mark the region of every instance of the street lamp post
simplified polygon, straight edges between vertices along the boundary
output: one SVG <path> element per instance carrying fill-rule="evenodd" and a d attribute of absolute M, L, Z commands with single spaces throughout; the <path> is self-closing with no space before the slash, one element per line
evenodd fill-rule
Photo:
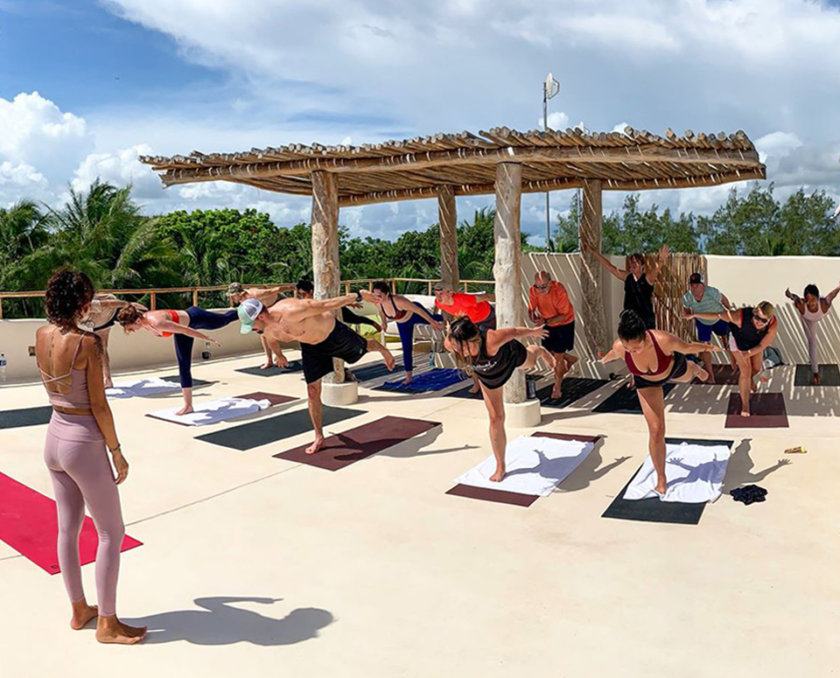
<path fill-rule="evenodd" d="M 547 113 L 547 106 L 548 100 L 559 94 L 560 85 L 549 72 L 543 85 L 543 113 L 544 131 L 548 132 Z M 546 245 L 549 252 L 553 251 L 553 246 L 550 233 L 550 195 L 547 191 L 545 195 L 546 203 Z"/>

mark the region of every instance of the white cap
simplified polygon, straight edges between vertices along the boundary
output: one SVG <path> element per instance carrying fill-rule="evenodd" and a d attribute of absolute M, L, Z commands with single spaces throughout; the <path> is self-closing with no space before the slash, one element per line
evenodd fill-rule
<path fill-rule="evenodd" d="M 261 302 L 255 299 L 246 299 L 238 308 L 237 312 L 241 323 L 240 330 L 241 334 L 247 334 L 251 332 L 255 321 L 263 310 L 264 306 Z"/>

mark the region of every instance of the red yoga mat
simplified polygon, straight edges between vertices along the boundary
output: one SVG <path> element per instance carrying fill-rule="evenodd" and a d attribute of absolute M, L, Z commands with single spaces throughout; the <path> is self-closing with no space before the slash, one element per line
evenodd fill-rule
<path fill-rule="evenodd" d="M 57 555 L 57 537 L 58 533 L 56 507 L 55 501 L 0 472 L 0 539 L 32 562 L 51 574 L 60 572 Z M 94 561 L 98 544 L 98 537 L 92 519 L 86 515 L 80 537 L 80 557 L 82 566 Z M 125 551 L 143 544 L 126 534 L 120 551 Z"/>

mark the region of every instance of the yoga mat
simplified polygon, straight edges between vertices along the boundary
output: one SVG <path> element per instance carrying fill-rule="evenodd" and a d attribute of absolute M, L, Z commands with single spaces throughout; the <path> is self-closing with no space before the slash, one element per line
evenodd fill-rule
<path fill-rule="evenodd" d="M 0 411 L 0 429 L 23 427 L 47 424 L 50 419 L 52 411 L 52 406 L 41 406 L 21 409 L 4 410 Z"/>
<path fill-rule="evenodd" d="M 264 369 L 258 366 L 236 369 L 235 371 L 251 375 L 267 377 L 299 372 L 302 371 L 302 361 L 291 361 L 286 367 L 280 368 L 274 366 Z"/>
<path fill-rule="evenodd" d="M 440 425 L 436 422 L 391 416 L 387 416 L 370 423 L 327 437 L 320 451 L 312 455 L 305 454 L 305 450 L 309 443 L 272 456 L 285 460 L 309 465 L 331 471 L 336 471 L 414 437 Z"/>
<path fill-rule="evenodd" d="M 602 515 L 601 517 L 636 521 L 681 524 L 698 524 L 706 504 L 698 503 L 663 502 L 658 497 L 636 500 L 630 500 L 624 499 L 625 492 L 643 465 L 640 465 L 617 496 Z M 732 440 L 710 440 L 666 438 L 666 444 L 673 444 L 677 445 L 683 442 L 700 445 L 732 445 Z"/>
<path fill-rule="evenodd" d="M 835 387 L 840 386 L 840 369 L 837 364 L 820 364 L 818 367 L 820 379 L 820 386 L 831 386 Z M 802 364 L 797 364 L 796 367 L 794 383 L 795 386 L 815 386 L 811 383 L 813 374 L 810 365 Z"/>
<path fill-rule="evenodd" d="M 291 397 L 275 394 L 257 392 L 250 394 L 236 396 L 229 398 L 220 398 L 196 404 L 194 412 L 186 415 L 177 416 L 173 415 L 179 408 L 170 408 L 145 414 L 150 418 L 186 426 L 199 426 L 220 423 L 265 410 L 276 405 L 297 400 Z"/>
<path fill-rule="evenodd" d="M 604 413 L 615 413 L 638 414 L 642 413 L 641 405 L 639 401 L 636 389 L 630 389 L 628 385 L 624 384 L 614 393 L 592 410 L 593 412 Z M 675 384 L 671 383 L 667 383 L 662 387 L 664 396 L 667 397 L 670 391 L 674 388 Z"/>
<path fill-rule="evenodd" d="M 399 365 L 395 365 L 393 372 L 388 370 L 384 363 L 380 362 L 362 367 L 350 369 L 357 382 L 362 382 L 367 381 L 385 376 L 394 376 L 404 372 L 404 368 Z"/>
<path fill-rule="evenodd" d="M 215 382 L 199 379 L 193 378 L 193 384 L 192 388 L 196 388 L 205 386 L 213 384 Z M 180 389 L 180 377 L 177 375 L 170 375 L 162 377 L 164 381 L 175 383 Z"/>
<path fill-rule="evenodd" d="M 0 539 L 32 562 L 51 574 L 60 572 L 57 555 L 57 539 L 58 531 L 55 501 L 4 474 L 0 473 Z M 98 538 L 93 522 L 90 517 L 85 517 L 80 538 L 80 556 L 82 566 L 95 560 Z M 139 541 L 127 535 L 123 539 L 121 551 L 125 551 L 141 545 Z"/>
<path fill-rule="evenodd" d="M 308 409 L 303 409 L 247 423 L 222 430 L 198 436 L 194 439 L 240 451 L 245 451 L 303 433 L 313 431 Z M 323 422 L 325 426 L 366 413 L 361 410 L 323 406 Z"/>
<path fill-rule="evenodd" d="M 725 428 L 789 428 L 783 393 L 752 393 L 750 399 L 750 417 L 744 417 L 740 416 L 741 408 L 741 399 L 739 393 L 731 393 L 728 405 Z"/>
<path fill-rule="evenodd" d="M 458 483 L 445 493 L 449 495 L 519 506 L 528 507 L 536 501 L 540 495 L 515 492 L 493 488 L 483 487 Z M 599 440 L 601 436 L 589 436 L 578 434 L 567 434 L 543 432 L 536 432 L 532 437 L 543 437 L 561 440 L 595 443 Z"/>
<path fill-rule="evenodd" d="M 415 376 L 410 384 L 404 385 L 401 380 L 387 381 L 379 386 L 374 390 L 382 390 L 409 393 L 418 393 L 438 391 L 463 381 L 464 380 L 459 371 L 453 368 L 435 368 L 431 370 Z"/>
<path fill-rule="evenodd" d="M 712 367 L 715 379 L 715 384 L 710 384 L 707 382 L 702 382 L 696 378 L 691 381 L 691 385 L 737 385 L 739 380 L 739 373 L 734 370 L 731 365 L 717 365 L 717 364 Z"/>
<path fill-rule="evenodd" d="M 537 390 L 537 397 L 541 402 L 542 406 L 553 408 L 563 408 L 580 399 L 600 388 L 610 382 L 607 380 L 570 377 L 565 377 L 562 383 L 561 398 L 550 398 L 553 387 L 553 381 L 548 385 Z"/>

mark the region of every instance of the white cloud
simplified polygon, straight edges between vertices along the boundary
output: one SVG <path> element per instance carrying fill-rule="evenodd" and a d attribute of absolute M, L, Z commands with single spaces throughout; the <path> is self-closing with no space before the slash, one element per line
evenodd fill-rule
<path fill-rule="evenodd" d="M 76 170 L 71 185 L 78 192 L 84 191 L 97 179 L 119 186 L 132 184 L 134 197 L 138 199 L 151 198 L 159 198 L 162 191 L 160 181 L 147 165 L 140 163 L 138 155 L 149 155 L 153 150 L 145 144 L 138 145 L 113 152 L 94 152 L 84 158 Z"/>

